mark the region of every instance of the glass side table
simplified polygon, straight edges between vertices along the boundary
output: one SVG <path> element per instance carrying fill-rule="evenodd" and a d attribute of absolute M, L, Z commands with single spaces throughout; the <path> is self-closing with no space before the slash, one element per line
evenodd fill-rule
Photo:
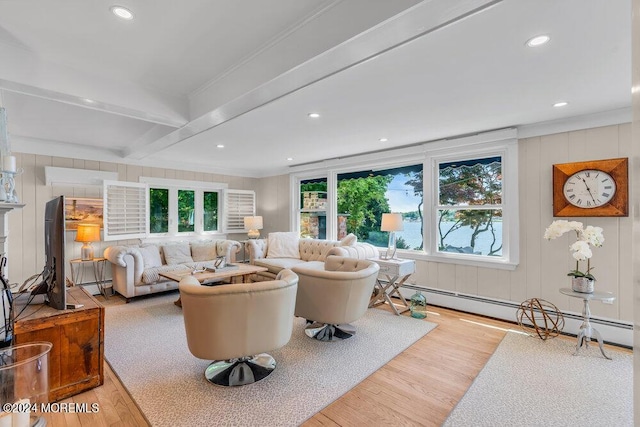
<path fill-rule="evenodd" d="M 607 356 L 603 347 L 603 340 L 601 335 L 596 329 L 591 326 L 590 320 L 591 314 L 589 306 L 589 301 L 594 300 L 604 302 L 612 302 L 617 298 L 611 293 L 600 292 L 586 293 L 576 292 L 569 288 L 561 288 L 560 292 L 565 295 L 577 298 L 582 298 L 584 303 L 582 314 L 583 320 L 580 330 L 577 336 L 577 342 L 575 354 L 576 356 L 582 346 L 588 347 L 589 343 L 594 336 L 597 340 L 602 355 L 607 359 L 611 360 L 611 357 Z"/>
<path fill-rule="evenodd" d="M 111 288 L 111 284 L 106 284 L 105 271 L 107 259 L 105 258 L 94 258 L 89 260 L 75 259 L 70 260 L 71 276 L 72 282 L 76 285 L 81 285 L 83 281 L 84 271 L 84 265 L 88 264 L 92 265 L 95 282 L 101 294 L 108 300 L 108 295 L 106 289 Z"/>

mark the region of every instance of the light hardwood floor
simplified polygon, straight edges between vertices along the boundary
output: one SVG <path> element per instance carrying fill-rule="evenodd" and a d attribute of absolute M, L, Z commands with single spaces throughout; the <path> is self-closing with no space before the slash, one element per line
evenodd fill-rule
<path fill-rule="evenodd" d="M 516 324 L 443 308 L 430 306 L 427 321 L 439 324 L 436 328 L 344 395 L 304 423 L 304 427 L 327 426 L 398 425 L 440 426 L 468 388 L 493 353 L 508 329 L 519 329 Z M 98 403 L 100 411 L 92 414 L 67 413 L 47 414 L 48 426 L 148 426 L 148 423 L 106 361 L 104 385 L 62 401 L 69 403 Z M 121 297 L 115 296 L 108 299 L 97 297 L 106 306 L 125 303 Z M 607 346 L 618 351 L 631 352 L 630 350 Z M 558 339 L 576 340 L 571 337 L 559 337 Z"/>

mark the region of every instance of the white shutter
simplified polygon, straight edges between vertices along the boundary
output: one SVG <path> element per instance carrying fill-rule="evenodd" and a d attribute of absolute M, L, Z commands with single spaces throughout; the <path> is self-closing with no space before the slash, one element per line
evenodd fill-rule
<path fill-rule="evenodd" d="M 103 187 L 104 209 L 104 241 L 121 240 L 137 238 L 145 238 L 148 233 L 148 188 L 147 184 L 116 181 L 104 181 Z"/>
<path fill-rule="evenodd" d="M 244 232 L 244 216 L 255 216 L 255 192 L 248 190 L 225 190 L 225 201 L 224 205 L 225 217 L 225 233 L 232 232 Z"/>

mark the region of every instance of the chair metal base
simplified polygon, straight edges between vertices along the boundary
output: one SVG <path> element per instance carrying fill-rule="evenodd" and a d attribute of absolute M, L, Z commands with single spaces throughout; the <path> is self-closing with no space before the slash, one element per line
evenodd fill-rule
<path fill-rule="evenodd" d="M 337 325 L 320 323 L 307 320 L 307 325 L 305 329 L 305 334 L 310 337 L 322 341 L 337 341 L 347 339 L 353 336 L 356 332 L 355 327 L 350 324 L 341 324 Z"/>
<path fill-rule="evenodd" d="M 210 364 L 205 371 L 205 376 L 208 381 L 214 384 L 222 386 L 240 386 L 254 383 L 263 379 L 272 373 L 276 366 L 275 359 L 270 355 L 265 353 L 254 356 L 250 356 L 229 360 L 215 361 Z"/>

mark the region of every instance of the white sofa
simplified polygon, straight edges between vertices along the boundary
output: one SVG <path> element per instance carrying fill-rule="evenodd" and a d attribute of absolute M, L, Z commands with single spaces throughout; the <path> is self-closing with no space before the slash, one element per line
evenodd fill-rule
<path fill-rule="evenodd" d="M 324 270 L 324 264 L 328 255 L 335 255 L 345 257 L 362 259 L 379 258 L 379 252 L 376 247 L 368 243 L 357 242 L 356 236 L 351 234 L 340 241 L 334 240 L 324 240 L 305 238 L 297 238 L 295 233 L 270 233 L 267 239 L 253 239 L 246 242 L 251 264 L 267 268 L 267 271 L 252 275 L 252 281 L 274 280 L 277 274 L 284 269 L 292 269 L 297 266 L 302 266 Z M 279 244 L 279 238 L 286 242 L 284 245 Z M 277 247 L 273 247 L 275 243 Z"/>
<path fill-rule="evenodd" d="M 241 250 L 241 245 L 238 241 L 221 239 L 187 242 L 170 242 L 137 246 L 111 246 L 105 249 L 104 257 L 111 262 L 113 290 L 126 298 L 128 302 L 133 297 L 171 290 L 178 289 L 178 283 L 159 276 L 160 272 L 173 272 L 186 271 L 207 266 L 213 266 L 218 256 L 226 256 L 226 262 L 235 262 L 237 253 Z"/>

